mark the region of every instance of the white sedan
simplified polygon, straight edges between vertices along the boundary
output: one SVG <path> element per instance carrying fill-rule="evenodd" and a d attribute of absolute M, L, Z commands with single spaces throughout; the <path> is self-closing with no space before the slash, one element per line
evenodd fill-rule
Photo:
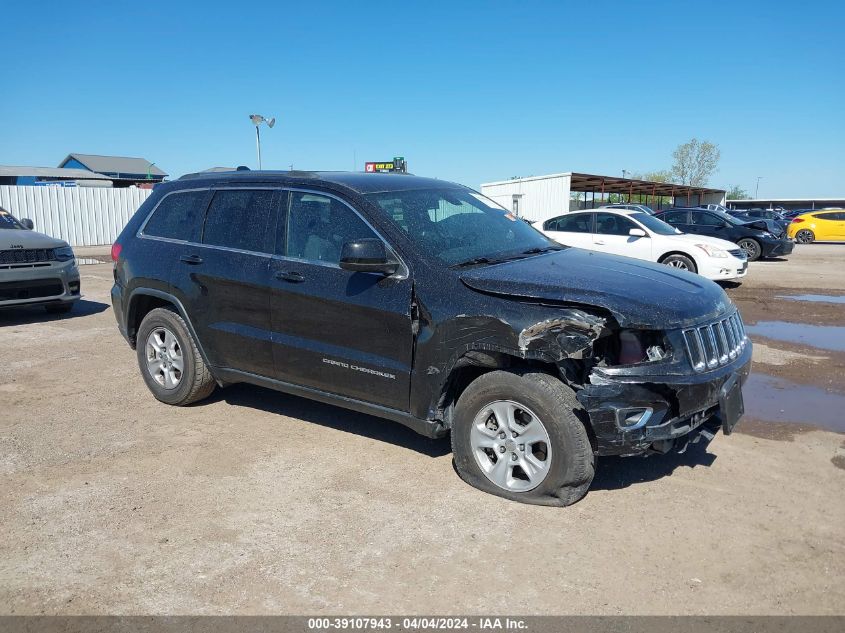
<path fill-rule="evenodd" d="M 544 221 L 540 230 L 549 237 L 565 245 L 662 263 L 679 269 L 691 271 L 713 280 L 734 280 L 746 276 L 748 263 L 744 251 L 732 242 L 701 235 L 684 234 L 660 219 L 642 212 L 617 209 L 597 209 L 569 213 Z"/>

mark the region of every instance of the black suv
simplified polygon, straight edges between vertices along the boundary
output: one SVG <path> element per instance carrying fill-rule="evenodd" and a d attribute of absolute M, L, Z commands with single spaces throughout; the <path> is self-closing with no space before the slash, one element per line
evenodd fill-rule
<path fill-rule="evenodd" d="M 655 216 L 685 233 L 706 235 L 735 242 L 745 251 L 749 262 L 762 258 L 784 256 L 792 252 L 794 244 L 774 221 L 764 219 L 749 221 L 739 219 L 722 211 L 697 208 L 673 208 L 658 212 Z"/>
<path fill-rule="evenodd" d="M 248 382 L 396 421 L 432 438 L 450 433 L 456 470 L 471 485 L 513 500 L 565 506 L 583 497 L 593 479 L 595 455 L 629 455 L 685 449 L 689 442 L 711 437 L 720 426 L 728 434 L 743 412 L 741 386 L 750 371 L 751 346 L 736 308 L 716 283 L 662 265 L 560 246 L 479 193 L 457 184 L 406 175 L 246 171 L 192 175 L 157 187 L 124 229 L 115 245 L 113 304 L 120 331 L 136 350 L 142 377 L 157 399 L 175 406 L 205 399 L 217 386 Z"/>

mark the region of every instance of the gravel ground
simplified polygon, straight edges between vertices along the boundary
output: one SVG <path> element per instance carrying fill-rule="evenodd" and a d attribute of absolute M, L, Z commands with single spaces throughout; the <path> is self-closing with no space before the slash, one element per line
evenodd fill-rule
<path fill-rule="evenodd" d="M 793 398 L 835 398 L 845 393 L 845 354 L 772 339 L 757 339 L 754 375 L 779 381 L 780 388 L 758 388 L 736 433 L 672 457 L 599 460 L 595 486 L 583 501 L 567 509 L 524 506 L 486 495 L 465 485 L 452 470 L 448 440 L 430 441 L 392 423 L 249 386 L 218 390 L 208 402 L 180 410 L 156 402 L 143 385 L 134 356 L 117 331 L 109 304 L 110 265 L 82 267 L 84 299 L 70 317 L 48 317 L 39 309 L 0 314 L 0 614 L 441 613 L 570 614 L 845 614 L 845 435 L 813 427 L 825 408 L 810 402 L 806 416 L 787 413 Z M 844 307 L 777 300 L 782 294 L 845 294 L 842 272 L 845 245 L 801 245 L 787 261 L 755 263 L 742 287 L 728 289 L 749 323 L 773 320 L 829 326 L 845 325 Z"/>

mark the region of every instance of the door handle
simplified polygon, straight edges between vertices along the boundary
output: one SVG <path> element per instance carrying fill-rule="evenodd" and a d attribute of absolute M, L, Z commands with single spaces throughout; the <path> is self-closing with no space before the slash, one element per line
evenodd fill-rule
<path fill-rule="evenodd" d="M 281 271 L 274 274 L 277 279 L 286 281 L 294 283 L 300 283 L 306 281 L 303 275 L 297 272 L 291 271 Z"/>
<path fill-rule="evenodd" d="M 594 243 L 598 245 L 603 245 L 605 244 L 604 240 L 595 240 L 595 242 Z"/>
<path fill-rule="evenodd" d="M 204 261 L 201 257 L 195 254 L 190 255 L 184 255 L 180 257 L 180 261 L 188 264 L 195 265 L 200 264 Z"/>

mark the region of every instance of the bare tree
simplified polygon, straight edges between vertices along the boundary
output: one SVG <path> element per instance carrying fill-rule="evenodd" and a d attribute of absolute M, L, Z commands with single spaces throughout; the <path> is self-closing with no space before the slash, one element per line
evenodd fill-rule
<path fill-rule="evenodd" d="M 701 141 L 694 138 L 689 141 L 678 146 L 673 153 L 674 163 L 672 169 L 674 181 L 684 185 L 701 186 L 706 185 L 710 177 L 717 169 L 720 153 L 718 146 L 707 141 Z"/>

